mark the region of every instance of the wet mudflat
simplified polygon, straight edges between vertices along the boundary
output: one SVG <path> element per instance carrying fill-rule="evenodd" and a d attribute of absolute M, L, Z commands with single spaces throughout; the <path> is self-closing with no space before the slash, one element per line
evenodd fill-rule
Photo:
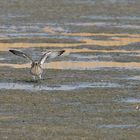
<path fill-rule="evenodd" d="M 140 16 L 139 9 L 140 1 L 135 1 L 131 2 L 126 0 L 121 1 L 109 0 L 100 1 L 86 0 L 70 0 L 57 1 L 41 0 L 43 1 L 29 0 L 29 2 L 12 0 L 12 1 L 5 0 L 0 2 L 1 7 L 0 22 L 0 139 L 6 139 L 13 140 L 17 139 L 42 140 L 100 140 L 117 140 L 121 139 L 128 140 L 139 140 L 140 136 L 140 83 L 140 37 L 139 30 Z M 44 52 L 51 50 L 58 50 L 65 49 L 66 51 L 61 57 L 57 58 L 51 62 L 44 65 L 44 71 L 42 80 L 33 81 L 29 71 L 30 65 L 28 61 L 13 55 L 8 50 L 11 49 L 18 49 L 27 53 L 32 56 L 35 60 L 40 58 Z"/>
<path fill-rule="evenodd" d="M 129 79 L 132 72 L 134 77 L 139 74 L 139 70 L 117 69 L 110 69 L 106 68 L 97 70 L 79 70 L 59 70 L 49 69 L 45 71 L 43 81 L 32 81 L 27 69 L 2 68 L 0 72 L 1 89 L 0 94 L 0 116 L 1 125 L 0 138 L 14 139 L 18 138 L 23 139 L 72 139 L 116 139 L 131 139 L 139 137 L 139 132 L 140 126 L 139 121 L 140 111 L 135 107 L 140 105 L 139 84 L 139 79 Z M 2 75 L 6 78 L 4 80 Z"/>

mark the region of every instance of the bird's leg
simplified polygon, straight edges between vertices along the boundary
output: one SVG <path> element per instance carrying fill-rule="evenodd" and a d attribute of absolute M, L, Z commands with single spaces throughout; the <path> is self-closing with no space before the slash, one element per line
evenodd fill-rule
<path fill-rule="evenodd" d="M 33 76 L 33 80 L 36 80 L 36 78 L 37 77 Z"/>
<path fill-rule="evenodd" d="M 39 77 L 40 81 L 42 77 L 40 73 Z"/>

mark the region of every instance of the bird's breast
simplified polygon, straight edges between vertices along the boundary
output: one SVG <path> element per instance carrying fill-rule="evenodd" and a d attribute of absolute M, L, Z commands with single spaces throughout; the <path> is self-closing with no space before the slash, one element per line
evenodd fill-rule
<path fill-rule="evenodd" d="M 32 66 L 31 69 L 31 74 L 38 76 L 38 75 L 42 74 L 43 71 L 41 67 L 39 66 Z"/>

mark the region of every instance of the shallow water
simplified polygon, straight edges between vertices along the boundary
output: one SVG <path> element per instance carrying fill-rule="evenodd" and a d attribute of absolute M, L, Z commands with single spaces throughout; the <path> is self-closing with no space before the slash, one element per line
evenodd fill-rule
<path fill-rule="evenodd" d="M 109 125 L 101 125 L 97 127 L 100 128 L 105 128 L 112 129 L 116 128 L 121 129 L 131 129 L 139 127 L 135 124 L 119 125 L 111 124 Z"/>
<path fill-rule="evenodd" d="M 37 85 L 36 81 L 34 84 L 28 83 L 29 84 L 21 83 L 12 83 L 8 82 L 10 83 L 6 82 L 8 83 L 0 83 L 0 89 L 3 90 L 5 89 L 10 90 L 8 89 L 15 90 L 21 90 L 34 91 L 34 92 L 43 90 L 46 91 L 50 91 L 48 90 L 55 91 L 62 91 L 60 90 L 64 91 L 73 90 L 79 89 L 92 88 L 123 88 L 123 85 L 120 85 L 116 83 L 103 83 L 105 82 L 99 83 L 76 83 L 69 85 L 71 84 L 67 85 L 42 85 L 40 82 L 40 84 L 38 83 Z"/>
<path fill-rule="evenodd" d="M 125 98 L 121 100 L 121 102 L 126 103 L 140 103 L 140 99 L 136 98 L 129 97 L 131 98 L 126 98 L 125 100 Z"/>

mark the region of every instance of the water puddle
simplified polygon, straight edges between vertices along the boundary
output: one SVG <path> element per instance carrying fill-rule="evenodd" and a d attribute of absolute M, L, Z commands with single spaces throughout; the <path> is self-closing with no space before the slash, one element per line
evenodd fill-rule
<path fill-rule="evenodd" d="M 109 16 L 103 15 L 105 16 L 97 15 L 99 16 L 93 15 L 95 16 L 91 15 L 88 15 L 90 16 L 80 16 L 83 18 L 88 19 L 99 20 L 97 21 L 104 20 L 108 20 L 106 21 L 112 20 L 116 20 L 114 21 L 119 20 L 124 20 L 122 21 L 127 20 L 131 20 L 129 21 L 133 20 L 131 21 L 140 20 L 140 16 Z"/>
<path fill-rule="evenodd" d="M 95 3 L 95 1 L 91 0 L 85 0 L 87 1 L 83 0 L 72 0 L 68 1 L 70 0 L 65 0 L 66 3 L 70 3 L 71 5 L 71 3 L 78 4 L 88 4 L 92 5 L 90 4 L 94 5 Z"/>
<path fill-rule="evenodd" d="M 70 54 L 69 57 L 74 60 L 78 60 L 82 61 L 83 59 L 83 61 L 90 60 L 96 60 L 96 62 L 98 58 L 111 58 L 112 56 L 108 54 L 102 54 L 88 55 L 74 54 Z"/>
<path fill-rule="evenodd" d="M 121 100 L 121 102 L 126 103 L 140 103 L 140 98 L 135 98 L 129 97 L 131 98 L 125 98 Z"/>
<path fill-rule="evenodd" d="M 0 60 L 1 61 L 6 59 L 1 57 Z"/>
<path fill-rule="evenodd" d="M 125 79 L 131 80 L 135 80 L 139 81 L 140 80 L 140 76 L 136 76 L 132 77 L 129 77 Z"/>
<path fill-rule="evenodd" d="M 83 22 L 85 23 L 81 22 L 75 22 L 77 23 L 73 22 L 74 23 L 70 22 L 72 23 L 65 23 L 65 26 L 85 26 L 83 27 L 90 26 L 107 26 L 108 24 L 108 26 L 112 24 L 113 23 L 100 22 Z"/>
<path fill-rule="evenodd" d="M 0 84 L 0 89 L 2 90 L 6 89 L 10 90 L 8 89 L 17 90 L 22 90 L 37 91 L 45 90 L 54 91 L 59 91 L 63 90 L 66 91 L 79 89 L 90 88 L 119 88 L 123 87 L 123 86 L 116 83 L 99 83 L 101 82 L 97 83 L 78 83 L 63 85 L 42 85 L 38 83 L 18 83 L 14 82 L 16 83 L 12 82 L 6 83 L 7 82 L 3 83 L 5 82 L 1 83 Z"/>
<path fill-rule="evenodd" d="M 100 22 L 102 21 L 98 22 L 100 21 L 96 22 L 95 21 L 93 22 L 86 22 L 82 23 L 84 22 L 79 23 L 81 22 L 77 23 L 65 23 L 65 26 L 81 26 L 85 27 L 92 26 L 101 27 L 114 28 L 129 29 L 139 29 L 140 27 L 139 25 L 136 25 L 132 24 L 134 25 L 128 24 L 123 24 L 125 23 L 121 24 L 123 23 L 120 24 L 120 23 L 105 21 L 107 22 Z"/>
<path fill-rule="evenodd" d="M 106 128 L 110 129 L 115 128 L 124 129 L 131 128 L 135 128 L 139 127 L 135 124 L 131 124 L 123 125 L 112 124 L 108 124 L 110 125 L 99 125 L 98 128 Z"/>

